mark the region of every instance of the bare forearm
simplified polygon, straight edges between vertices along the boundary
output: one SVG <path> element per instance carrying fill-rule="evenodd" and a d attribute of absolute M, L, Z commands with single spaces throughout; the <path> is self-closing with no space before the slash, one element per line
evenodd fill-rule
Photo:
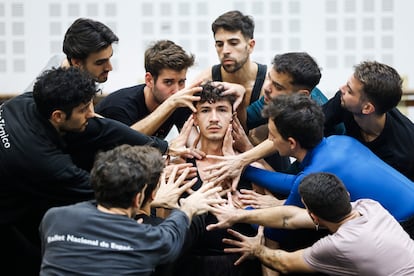
<path fill-rule="evenodd" d="M 261 245 L 254 251 L 254 255 L 266 266 L 276 270 L 285 274 L 293 272 L 299 272 L 312 273 L 316 272 L 304 259 L 303 255 L 304 249 L 298 250 L 293 252 L 289 252 L 282 250 L 278 249 L 274 250 L 267 247 L 263 245 Z"/>
<path fill-rule="evenodd" d="M 244 210 L 239 213 L 237 217 L 237 222 L 243 222 L 245 223 L 262 225 L 267 227 L 288 229 L 309 228 L 313 227 L 312 222 L 307 213 L 306 210 L 295 206 L 276 206 L 278 207 L 273 207 L 255 210 Z"/>
<path fill-rule="evenodd" d="M 278 249 L 274 250 L 271 249 L 263 245 L 260 245 L 260 246 L 254 253 L 255 256 L 260 260 L 262 264 L 270 268 L 278 271 L 284 273 L 284 274 L 289 272 L 287 264 L 284 263 L 284 259 L 283 256 L 286 252 Z"/>
<path fill-rule="evenodd" d="M 246 166 L 251 163 L 276 152 L 278 151 L 273 147 L 273 142 L 268 139 L 267 139 L 261 143 L 253 148 L 239 155 L 242 161 L 244 166 Z"/>

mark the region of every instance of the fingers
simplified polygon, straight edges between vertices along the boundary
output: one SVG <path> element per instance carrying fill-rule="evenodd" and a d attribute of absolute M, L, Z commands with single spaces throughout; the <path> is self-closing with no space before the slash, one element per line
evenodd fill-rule
<path fill-rule="evenodd" d="M 238 176 L 234 178 L 233 177 L 232 184 L 232 191 L 236 191 L 237 189 L 238 184 L 240 179 L 240 175 Z"/>
<path fill-rule="evenodd" d="M 178 167 L 176 165 L 172 170 L 168 179 L 167 185 L 171 185 L 175 184 L 176 175 L 178 171 Z"/>
<path fill-rule="evenodd" d="M 234 206 L 233 203 L 232 195 L 230 191 L 227 192 L 227 197 L 228 205 L 233 206 Z"/>
<path fill-rule="evenodd" d="M 197 182 L 198 178 L 193 178 L 191 181 L 181 186 L 180 190 L 182 190 L 181 193 L 185 192 L 183 191 L 187 191 L 189 190 L 194 191 L 190 188 Z"/>
<path fill-rule="evenodd" d="M 234 264 L 234 265 L 238 265 L 240 264 L 249 257 L 249 254 L 245 253 L 237 260 L 236 261 Z"/>
<path fill-rule="evenodd" d="M 245 239 L 243 238 L 247 237 L 245 236 L 242 234 L 241 234 L 238 232 L 230 228 L 226 230 L 228 231 L 227 232 L 236 238 L 241 241 Z M 230 240 L 234 242 L 236 241 L 234 240 Z"/>
<path fill-rule="evenodd" d="M 193 148 L 197 148 L 198 144 L 200 140 L 201 135 L 200 132 L 197 132 L 197 136 L 196 136 L 192 146 Z"/>
<path fill-rule="evenodd" d="M 175 182 L 176 186 L 181 186 L 181 185 L 185 180 L 186 179 L 188 174 L 190 170 L 190 168 L 185 168 L 183 172 Z M 175 173 L 174 176 L 175 178 L 175 175 L 178 171 L 178 167 L 176 167 L 173 172 Z"/>

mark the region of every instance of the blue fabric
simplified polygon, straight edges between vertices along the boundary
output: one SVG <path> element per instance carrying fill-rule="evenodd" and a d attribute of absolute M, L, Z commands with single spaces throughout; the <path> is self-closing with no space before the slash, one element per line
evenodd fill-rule
<path fill-rule="evenodd" d="M 334 135 L 323 139 L 321 143 L 312 150 L 308 152 L 301 164 L 302 171 L 296 175 L 292 175 L 276 172 L 272 172 L 260 169 L 250 166 L 247 167 L 242 177 L 247 180 L 264 187 L 272 192 L 278 193 L 282 193 L 287 196 L 285 205 L 292 205 L 303 207 L 298 190 L 299 185 L 304 176 L 318 172 L 328 172 L 337 175 L 344 183 L 350 193 L 351 201 L 363 198 L 369 198 L 379 202 L 399 221 L 404 221 L 414 214 L 414 183 L 406 177 L 384 162 L 380 159 L 367 148 L 355 139 L 348 136 Z"/>

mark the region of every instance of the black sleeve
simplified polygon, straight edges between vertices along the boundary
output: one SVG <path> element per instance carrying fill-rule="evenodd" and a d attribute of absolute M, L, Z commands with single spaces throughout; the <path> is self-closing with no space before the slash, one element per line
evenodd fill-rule
<path fill-rule="evenodd" d="M 345 110 L 341 105 L 341 93 L 339 90 L 335 95 L 324 104 L 322 106 L 323 111 L 325 116 L 324 133 L 325 137 L 336 133 L 336 127 L 338 124 L 343 122 L 343 118 L 344 116 Z"/>
<path fill-rule="evenodd" d="M 65 136 L 65 140 L 68 145 L 68 151 L 71 155 L 75 163 L 80 167 L 88 171 L 92 168 L 95 156 L 98 151 L 102 151 L 109 150 L 119 145 L 125 144 L 134 145 L 148 145 L 158 148 L 164 154 L 168 148 L 168 142 L 152 136 L 148 136 L 132 129 L 128 126 L 115 120 L 107 118 L 99 118 L 95 117 L 88 120 L 88 124 L 84 132 L 76 133 L 69 133 Z"/>

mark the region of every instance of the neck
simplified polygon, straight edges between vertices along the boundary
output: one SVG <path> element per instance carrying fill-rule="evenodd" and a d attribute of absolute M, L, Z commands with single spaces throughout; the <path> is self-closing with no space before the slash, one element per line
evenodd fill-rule
<path fill-rule="evenodd" d="M 362 139 L 363 137 L 364 141 L 369 142 L 374 140 L 380 135 L 384 128 L 386 119 L 386 114 L 377 115 L 373 113 L 372 113 L 368 115 L 358 116 L 354 115 L 354 118 L 360 128 Z"/>
<path fill-rule="evenodd" d="M 120 215 L 126 216 L 131 218 L 132 217 L 132 213 L 131 209 L 118 208 L 114 207 L 111 208 L 107 208 L 103 206 L 98 204 L 97 209 L 102 212 L 111 214 Z"/>
<path fill-rule="evenodd" d="M 301 148 L 299 149 L 297 149 L 291 156 L 297 159 L 297 161 L 301 163 L 304 159 L 306 155 L 308 152 L 308 150 Z"/>
<path fill-rule="evenodd" d="M 201 148 L 200 149 L 204 152 L 209 155 L 214 155 L 223 156 L 222 148 L 223 146 L 223 142 L 222 140 L 218 141 L 214 141 L 201 138 L 200 141 Z"/>
<path fill-rule="evenodd" d="M 256 80 L 257 70 L 258 70 L 258 66 L 255 62 L 251 62 L 250 57 L 245 64 L 237 71 L 233 73 L 227 73 L 223 68 L 221 69 L 222 77 L 223 81 L 242 84 L 251 82 Z"/>
<path fill-rule="evenodd" d="M 354 210 L 353 210 L 339 222 L 337 223 L 325 222 L 324 224 L 329 230 L 329 231 L 333 233 L 337 231 L 340 227 L 341 226 L 348 221 L 360 217 L 361 215 L 358 211 Z"/>
<path fill-rule="evenodd" d="M 160 104 L 156 101 L 151 90 L 148 86 L 145 86 L 144 89 L 144 95 L 145 103 L 147 108 L 150 113 L 154 111 Z"/>

